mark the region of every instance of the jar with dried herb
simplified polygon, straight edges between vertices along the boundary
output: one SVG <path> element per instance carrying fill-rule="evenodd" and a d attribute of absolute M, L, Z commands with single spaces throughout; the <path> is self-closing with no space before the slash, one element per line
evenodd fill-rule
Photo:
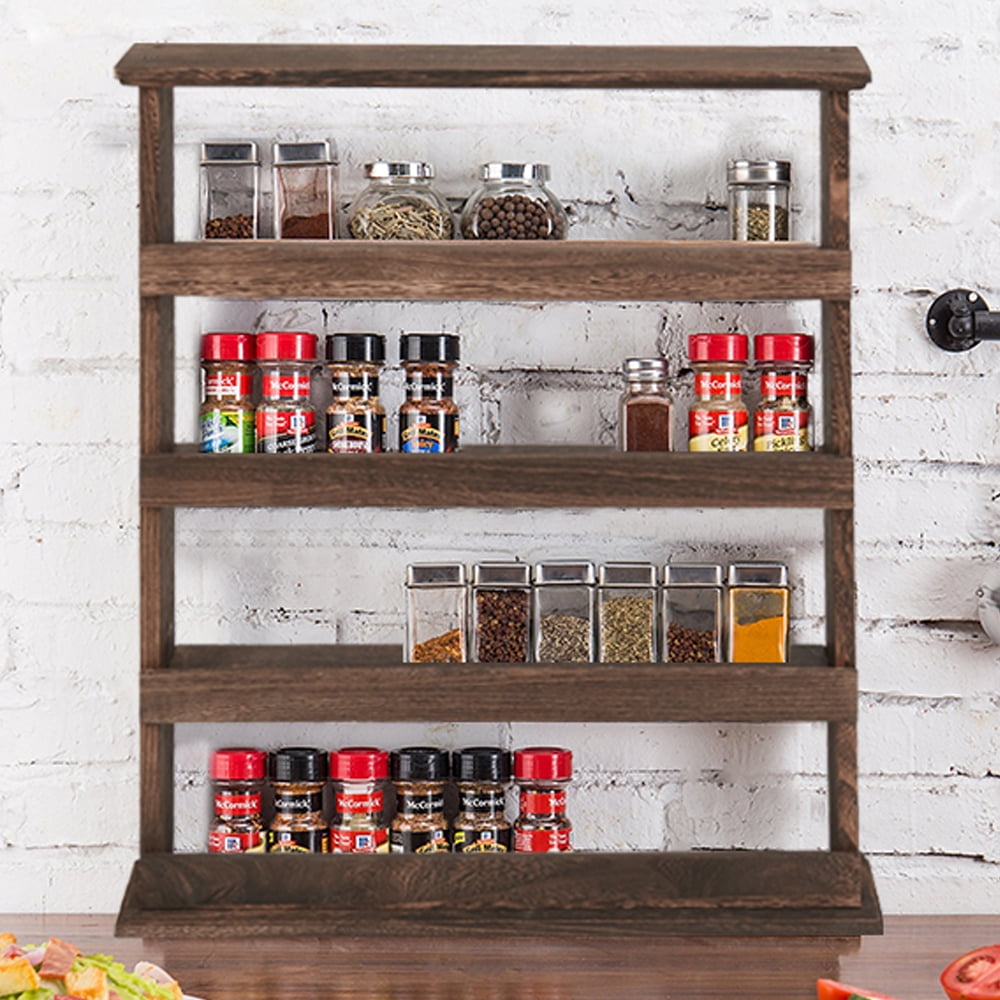
<path fill-rule="evenodd" d="M 204 239 L 253 239 L 258 238 L 260 189 L 260 166 L 257 144 L 253 142 L 207 142 L 201 146 L 201 234 Z"/>
<path fill-rule="evenodd" d="M 742 241 L 787 241 L 789 237 L 789 214 L 790 162 L 781 160 L 758 160 L 738 159 L 729 162 L 727 171 L 728 189 L 728 206 L 732 239 Z"/>
<path fill-rule="evenodd" d="M 695 563 L 670 563 L 664 567 L 663 610 L 663 660 L 673 663 L 719 663 L 722 656 L 722 603 L 723 567 L 717 564 Z"/>
<path fill-rule="evenodd" d="M 448 334 L 411 333 L 401 335 L 399 348 L 400 360 L 406 372 L 406 399 L 399 409 L 399 450 L 404 453 L 449 453 L 458 450 L 460 431 L 459 409 L 453 397 L 454 373 L 460 358 L 460 343 L 458 335 Z"/>
<path fill-rule="evenodd" d="M 782 663 L 787 662 L 789 619 L 789 592 L 786 566 L 781 564 L 763 563 L 740 563 L 730 565 L 727 598 L 727 616 L 729 628 L 729 661 L 736 663 Z"/>
<path fill-rule="evenodd" d="M 656 626 L 656 568 L 646 563 L 608 563 L 600 567 L 598 577 L 597 605 L 598 643 L 598 663 L 651 663 L 657 660 Z"/>
<path fill-rule="evenodd" d="M 535 661 L 541 663 L 572 662 L 594 662 L 594 598 L 595 570 L 591 562 L 554 561 L 537 564 L 534 569 L 534 637 Z"/>
<path fill-rule="evenodd" d="M 446 200 L 430 185 L 435 173 L 431 164 L 420 162 L 400 162 L 378 161 L 364 165 L 369 184 L 348 207 L 348 231 L 353 238 L 375 240 L 449 240 L 453 234 L 452 214 Z"/>
<path fill-rule="evenodd" d="M 671 402 L 667 386 L 667 364 L 664 358 L 629 358 L 624 361 L 623 369 L 627 382 L 620 406 L 621 449 L 628 452 L 645 451 L 667 452 L 671 450 Z"/>
<path fill-rule="evenodd" d="M 755 366 L 760 375 L 760 401 L 754 413 L 754 451 L 807 452 L 812 450 L 812 410 L 807 394 L 808 374 L 812 370 L 813 352 L 813 338 L 805 334 L 761 334 L 754 337 Z"/>
<path fill-rule="evenodd" d="M 273 175 L 274 229 L 275 237 L 281 239 L 333 239 L 336 235 L 336 159 L 331 153 L 331 143 L 325 140 L 314 142 L 275 142 L 273 146 Z"/>
<path fill-rule="evenodd" d="M 263 850 L 262 796 L 266 769 L 266 752 L 253 748 L 226 748 L 213 752 L 210 763 L 214 811 L 208 839 L 208 851 L 212 853 L 238 853 Z"/>
<path fill-rule="evenodd" d="M 566 237 L 568 219 L 565 210 L 559 201 L 546 186 L 550 178 L 549 165 L 541 163 L 512 163 L 492 162 L 481 165 L 480 174 L 483 185 L 469 197 L 463 209 L 460 222 L 461 235 L 466 239 L 509 240 L 560 240 Z"/>
<path fill-rule="evenodd" d="M 417 564 L 407 567 L 407 625 L 405 655 L 407 661 L 418 663 L 454 663 L 466 661 L 466 568 L 460 564 Z"/>
<path fill-rule="evenodd" d="M 372 747 L 347 747 L 330 753 L 330 775 L 334 798 L 334 811 L 330 826 L 332 853 L 389 853 L 388 826 L 385 800 L 386 782 L 389 772 L 389 755 L 387 751 Z"/>
<path fill-rule="evenodd" d="M 511 824 L 505 817 L 506 789 L 511 777 L 511 759 L 508 751 L 494 747 L 472 747 L 456 751 L 452 756 L 452 776 L 457 785 L 459 800 L 459 811 L 452 825 L 452 850 L 457 853 L 505 853 L 511 850 Z"/>
<path fill-rule="evenodd" d="M 480 563 L 473 568 L 472 630 L 474 638 L 472 656 L 473 663 L 527 663 L 530 655 L 530 565 L 517 563 Z"/>
<path fill-rule="evenodd" d="M 742 397 L 743 375 L 747 360 L 748 340 L 744 334 L 714 334 L 702 333 L 689 336 L 689 354 L 694 374 L 695 399 L 689 407 L 689 452 L 744 452 L 748 450 L 748 411 Z"/>
<path fill-rule="evenodd" d="M 257 335 L 256 348 L 261 375 L 262 399 L 256 410 L 257 452 L 271 454 L 310 453 L 316 450 L 316 412 L 311 400 L 311 379 L 316 360 L 317 338 L 315 334 L 300 332 L 264 332 Z"/>
<path fill-rule="evenodd" d="M 271 783 L 273 788 L 275 814 L 270 823 L 267 839 L 267 850 L 273 853 L 329 853 L 329 829 L 323 813 L 323 791 L 328 775 L 328 757 L 325 752 L 309 747 L 287 747 L 275 751 L 271 760 Z"/>
<path fill-rule="evenodd" d="M 202 339 L 200 430 L 200 451 L 207 453 L 254 453 L 256 446 L 255 409 L 252 399 L 252 391 L 255 351 L 255 343 L 252 335 L 243 333 L 208 333 Z"/>
<path fill-rule="evenodd" d="M 447 751 L 430 747 L 409 747 L 392 752 L 390 760 L 391 773 L 396 791 L 397 811 L 390 828 L 390 847 L 392 853 L 445 853 L 451 851 L 447 822 L 444 814 L 445 788 L 449 775 L 449 762 Z"/>
<path fill-rule="evenodd" d="M 567 786 L 572 777 L 572 754 L 570 750 L 557 747 L 529 747 L 514 751 L 514 778 L 519 790 L 519 814 L 514 824 L 514 851 L 521 853 L 571 852 L 572 825 L 567 815 Z"/>
<path fill-rule="evenodd" d="M 330 454 L 384 453 L 386 413 L 379 399 L 379 379 L 385 360 L 385 337 L 372 333 L 339 333 L 326 336 L 327 371 L 331 374 L 332 400 L 326 411 L 326 449 Z"/>

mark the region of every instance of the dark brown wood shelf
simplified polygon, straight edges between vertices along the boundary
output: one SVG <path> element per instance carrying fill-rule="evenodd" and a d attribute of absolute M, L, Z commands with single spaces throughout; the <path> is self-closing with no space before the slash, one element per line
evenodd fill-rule
<path fill-rule="evenodd" d="M 857 672 L 831 667 L 821 647 L 793 647 L 789 664 L 544 664 L 509 665 L 404 663 L 400 646 L 298 645 L 178 645 L 166 669 L 142 672 L 140 684 L 143 723 L 306 721 L 477 721 L 676 722 L 709 721 L 729 722 L 854 721 L 857 714 Z"/>
<path fill-rule="evenodd" d="M 145 855 L 133 868 L 116 929 L 119 936 L 214 937 L 259 935 L 360 936 L 525 933 L 609 935 L 692 934 L 700 935 L 851 935 L 881 932 L 881 917 L 867 861 L 856 852 L 714 851 L 681 852 L 579 853 L 558 855 L 488 854 L 350 856 L 238 855 Z"/>
<path fill-rule="evenodd" d="M 147 455 L 141 459 L 141 504 L 152 507 L 234 507 L 267 506 L 548 508 L 555 507 L 709 507 L 850 509 L 853 502 L 853 466 L 850 458 L 820 453 L 794 455 L 768 454 L 623 453 L 612 448 L 469 446 L 454 454 L 417 456 L 401 454 L 335 456 L 326 454 L 288 455 L 206 455 L 184 448 L 175 453 Z"/>
<path fill-rule="evenodd" d="M 288 241 L 261 240 L 149 244 L 140 253 L 140 286 L 142 295 L 185 295 L 257 300 L 262 299 L 569 301 L 659 301 L 848 299 L 851 292 L 850 251 L 796 244 L 623 241 L 497 242 L 459 241 Z"/>
<path fill-rule="evenodd" d="M 140 43 L 132 46 L 114 69 L 121 83 L 151 87 L 206 86 L 579 88 L 652 88 L 803 89 L 846 90 L 864 87 L 870 80 L 870 71 L 859 50 L 853 47 L 647 46 L 447 45 L 160 44 Z"/>

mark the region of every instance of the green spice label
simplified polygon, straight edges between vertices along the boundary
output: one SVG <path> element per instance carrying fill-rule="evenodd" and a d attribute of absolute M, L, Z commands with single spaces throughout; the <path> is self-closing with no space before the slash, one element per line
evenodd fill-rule
<path fill-rule="evenodd" d="M 228 409 L 220 407 L 204 411 L 201 416 L 201 436 L 200 451 L 204 453 L 233 453 L 246 454 L 255 452 L 256 441 L 254 411 L 242 409 Z"/>

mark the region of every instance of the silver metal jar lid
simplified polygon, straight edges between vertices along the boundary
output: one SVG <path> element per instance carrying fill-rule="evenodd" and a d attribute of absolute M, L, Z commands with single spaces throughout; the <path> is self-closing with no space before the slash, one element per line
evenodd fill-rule
<path fill-rule="evenodd" d="M 407 567 L 407 587 L 457 587 L 464 586 L 466 581 L 465 567 L 461 564 L 413 564 Z"/>
<path fill-rule="evenodd" d="M 250 141 L 214 141 L 201 144 L 201 164 L 206 165 L 259 165 L 258 148 L 256 142 Z"/>
<path fill-rule="evenodd" d="M 499 180 L 506 179 L 535 180 L 545 184 L 550 178 L 550 169 L 548 164 L 538 163 L 515 163 L 492 162 L 481 165 L 480 174 L 482 180 Z"/>
<path fill-rule="evenodd" d="M 330 144 L 327 140 L 316 142 L 274 142 L 273 147 L 273 160 L 275 165 L 279 166 L 287 164 L 304 165 L 329 165 L 332 161 L 330 150 Z"/>
<path fill-rule="evenodd" d="M 790 183 L 791 161 L 779 160 L 758 160 L 737 159 L 729 162 L 727 170 L 728 183 Z"/>
<path fill-rule="evenodd" d="M 589 562 L 554 561 L 535 564 L 534 570 L 534 583 L 541 585 L 581 584 L 592 585 L 595 581 L 595 573 L 593 564 Z"/>
<path fill-rule="evenodd" d="M 381 179 L 393 177 L 428 179 L 434 178 L 434 169 L 432 165 L 426 162 L 376 161 L 365 165 L 365 172 L 367 177 L 374 179 Z"/>
<path fill-rule="evenodd" d="M 622 368 L 627 378 L 642 381 L 661 381 L 666 379 L 668 374 L 668 366 L 665 358 L 628 358 L 623 363 Z"/>
<path fill-rule="evenodd" d="M 503 562 L 476 564 L 473 569 L 473 585 L 477 587 L 528 587 L 530 583 L 530 565 L 523 563 Z"/>
<path fill-rule="evenodd" d="M 669 563 L 664 568 L 664 585 L 670 587 L 676 586 L 685 587 L 707 587 L 718 588 L 722 586 L 723 580 L 723 570 L 721 565 L 702 563 Z"/>
<path fill-rule="evenodd" d="M 755 586 L 786 587 L 788 582 L 786 565 L 771 563 L 737 563 L 729 566 L 729 583 L 730 587 L 741 586 Z"/>
<path fill-rule="evenodd" d="M 656 570 L 652 564 L 644 563 L 606 563 L 599 568 L 599 585 L 611 587 L 617 586 L 628 587 L 656 587 Z"/>

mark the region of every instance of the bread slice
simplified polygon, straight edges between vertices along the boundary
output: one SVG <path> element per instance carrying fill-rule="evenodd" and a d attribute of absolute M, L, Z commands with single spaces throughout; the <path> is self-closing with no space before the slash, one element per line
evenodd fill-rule
<path fill-rule="evenodd" d="M 109 1000 L 109 990 L 106 970 L 91 966 L 87 966 L 79 971 L 70 971 L 65 978 L 67 994 L 85 1000 Z"/>
<path fill-rule="evenodd" d="M 0 933 L 0 956 L 12 945 L 17 944 L 17 938 L 12 933 Z"/>
<path fill-rule="evenodd" d="M 6 959 L 0 959 L 0 996 L 19 993 L 36 988 L 40 985 L 39 977 L 31 963 L 24 957 Z"/>

